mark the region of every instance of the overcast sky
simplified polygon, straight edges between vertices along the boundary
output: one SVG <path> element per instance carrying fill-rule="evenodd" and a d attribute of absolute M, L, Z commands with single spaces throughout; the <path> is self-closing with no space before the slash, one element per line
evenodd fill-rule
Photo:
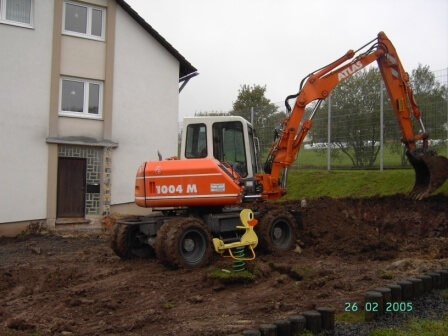
<path fill-rule="evenodd" d="M 337 59 L 350 49 L 357 49 L 376 37 L 378 31 L 384 31 L 395 46 L 406 71 L 410 72 L 420 64 L 429 66 L 431 70 L 439 70 L 448 68 L 448 0 L 240 0 L 126 0 L 132 7 L 197 69 L 200 75 L 192 79 L 180 94 L 179 121 L 185 116 L 193 116 L 195 112 L 230 111 L 237 97 L 240 86 L 244 84 L 267 86 L 266 97 L 274 103 L 283 102 L 287 95 L 297 93 L 301 79 L 311 72 Z"/>

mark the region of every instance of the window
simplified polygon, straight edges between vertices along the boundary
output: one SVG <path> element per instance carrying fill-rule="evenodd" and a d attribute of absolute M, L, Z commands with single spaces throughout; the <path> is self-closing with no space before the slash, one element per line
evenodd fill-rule
<path fill-rule="evenodd" d="M 0 22 L 5 23 L 27 27 L 32 27 L 32 0 L 0 0 Z"/>
<path fill-rule="evenodd" d="M 90 6 L 73 2 L 64 2 L 64 14 L 63 33 L 76 36 L 104 40 L 105 34 L 105 16 L 106 10 L 103 8 Z"/>
<path fill-rule="evenodd" d="M 213 154 L 215 158 L 222 162 L 226 162 L 243 177 L 247 177 L 248 175 L 246 155 L 244 141 L 244 131 L 242 123 L 238 121 L 230 121 L 228 122 L 217 122 L 213 124 Z"/>
<path fill-rule="evenodd" d="M 205 124 L 190 124 L 187 128 L 186 142 L 185 155 L 186 158 L 203 158 L 207 156 L 207 145 L 206 132 L 206 128 Z"/>
<path fill-rule="evenodd" d="M 98 119 L 102 117 L 102 110 L 101 108 L 103 83 L 98 81 L 94 81 L 70 78 L 65 77 L 61 79 L 60 98 L 60 115 L 68 116 L 81 117 L 94 118 Z"/>

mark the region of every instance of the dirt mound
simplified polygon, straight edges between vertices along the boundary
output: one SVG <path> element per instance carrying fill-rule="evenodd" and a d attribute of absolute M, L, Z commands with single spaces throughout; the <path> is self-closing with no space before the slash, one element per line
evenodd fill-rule
<path fill-rule="evenodd" d="M 430 252 L 432 258 L 442 258 L 446 255 L 447 247 L 442 238 L 439 244 L 426 244 L 428 238 L 448 237 L 448 197 L 438 196 L 420 201 L 411 199 L 404 196 L 388 196 L 390 197 L 357 199 L 349 198 L 332 199 L 327 197 L 315 199 L 307 202 L 307 207 L 302 211 L 303 225 L 303 230 L 301 234 L 302 245 L 312 250 L 317 254 L 333 255 L 358 258 L 360 260 L 387 260 L 395 258 L 397 252 L 407 250 L 415 250 L 419 253 Z M 283 203 L 290 209 L 300 209 L 300 204 L 296 201 Z"/>
<path fill-rule="evenodd" d="M 121 260 L 110 249 L 107 242 L 108 232 L 102 231 L 79 235 L 49 234 L 0 239 L 0 334 L 5 335 L 126 335 L 225 335 L 248 329 L 320 306 L 334 307 L 337 313 L 344 312 L 345 302 L 362 303 L 363 292 L 405 277 L 448 266 L 448 198 L 439 196 L 417 201 L 399 195 L 390 197 L 362 199 L 340 199 L 322 198 L 308 201 L 302 217 L 303 221 L 299 236 L 299 248 L 286 254 L 259 254 L 255 260 L 245 264 L 256 278 L 245 281 L 221 281 L 213 275 L 217 270 L 232 269 L 232 262 L 215 255 L 211 266 L 201 269 L 171 271 L 155 260 Z M 284 202 L 289 209 L 300 209 L 300 202 Z"/>

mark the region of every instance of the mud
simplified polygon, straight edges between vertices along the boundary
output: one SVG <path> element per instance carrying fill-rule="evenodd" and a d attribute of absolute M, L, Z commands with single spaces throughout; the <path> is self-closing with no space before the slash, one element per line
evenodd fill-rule
<path fill-rule="evenodd" d="M 193 270 L 168 270 L 156 260 L 121 260 L 108 248 L 108 230 L 93 232 L 58 231 L 37 235 L 27 235 L 16 238 L 0 238 L 0 335 L 11 335 L 227 335 L 321 306 L 335 307 L 337 313 L 343 312 L 346 302 L 361 304 L 364 291 L 413 275 L 448 266 L 448 197 L 438 196 L 419 201 L 398 195 L 392 197 L 361 199 L 340 199 L 322 198 L 308 201 L 303 214 L 303 227 L 299 232 L 298 248 L 284 255 L 259 254 L 255 260 L 245 264 L 255 276 L 255 280 L 242 282 L 224 282 L 212 276 L 214 270 L 231 269 L 232 262 L 215 255 L 210 266 Z M 299 202 L 285 202 L 288 208 L 300 208 Z"/>

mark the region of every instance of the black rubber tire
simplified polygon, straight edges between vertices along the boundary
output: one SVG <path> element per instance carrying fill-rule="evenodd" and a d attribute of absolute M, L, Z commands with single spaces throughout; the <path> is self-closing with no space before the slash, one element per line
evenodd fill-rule
<path fill-rule="evenodd" d="M 198 219 L 190 217 L 183 217 L 169 223 L 169 226 L 163 250 L 164 256 L 162 262 L 167 266 L 174 269 L 181 268 L 198 268 L 207 265 L 212 255 L 212 236 L 202 221 Z"/>
<path fill-rule="evenodd" d="M 166 221 L 162 225 L 157 232 L 157 234 L 155 246 L 155 252 L 158 260 L 165 265 L 169 265 L 169 261 L 167 260 L 165 250 L 168 232 L 170 229 L 172 225 L 182 219 L 183 218 L 174 218 Z"/>
<path fill-rule="evenodd" d="M 119 226 L 120 225 L 114 224 L 110 232 L 109 241 L 109 245 L 114 252 L 118 255 L 116 251 L 117 251 L 117 237 Z"/>
<path fill-rule="evenodd" d="M 281 252 L 288 251 L 295 247 L 298 234 L 297 224 L 295 218 L 287 211 L 283 209 L 274 209 L 267 212 L 260 218 L 258 224 L 254 227 L 259 239 L 258 247 L 265 252 Z"/>
<path fill-rule="evenodd" d="M 142 243 L 138 238 L 138 235 L 142 234 L 139 229 L 139 225 L 115 224 L 112 230 L 111 248 L 112 248 L 116 255 L 123 259 L 143 258 L 147 258 L 151 257 L 155 255 L 154 250 L 150 245 Z"/>

